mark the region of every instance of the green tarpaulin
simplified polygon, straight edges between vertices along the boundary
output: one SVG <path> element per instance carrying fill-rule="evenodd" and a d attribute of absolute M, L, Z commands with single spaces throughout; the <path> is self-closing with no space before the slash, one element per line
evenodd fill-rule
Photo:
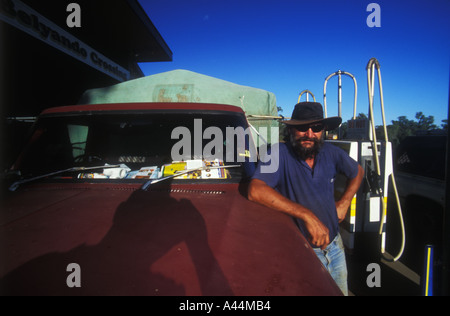
<path fill-rule="evenodd" d="M 127 103 L 138 102 L 179 102 L 212 103 L 233 105 L 241 107 L 245 112 L 253 126 L 258 130 L 262 126 L 270 127 L 278 126 L 278 121 L 271 119 L 262 119 L 254 116 L 269 116 L 278 117 L 275 94 L 261 89 L 236 84 L 212 77 L 185 70 L 174 70 L 124 82 L 111 86 L 103 88 L 87 90 L 80 99 L 79 104 Z M 268 139 L 270 142 L 270 135 Z"/>

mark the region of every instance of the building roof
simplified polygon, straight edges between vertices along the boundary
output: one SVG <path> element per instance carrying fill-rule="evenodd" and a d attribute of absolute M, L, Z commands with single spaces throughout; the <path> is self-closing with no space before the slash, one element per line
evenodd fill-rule
<path fill-rule="evenodd" d="M 0 105 L 4 116 L 31 116 L 39 114 L 43 109 L 56 106 L 76 104 L 85 90 L 108 86 L 144 76 L 138 64 L 142 62 L 172 61 L 172 52 L 137 0 L 57 0 L 11 0 L 5 2 L 0 8 Z M 77 3 L 80 8 L 81 27 L 68 27 L 67 20 L 73 11 L 67 11 L 69 3 Z"/>
<path fill-rule="evenodd" d="M 21 0 L 25 3 L 82 41 L 106 55 L 113 60 L 131 59 L 136 62 L 172 61 L 172 52 L 150 19 L 137 0 L 80 0 L 74 1 L 81 7 L 81 28 L 69 28 L 66 23 L 67 16 L 71 13 L 66 11 L 68 5 L 74 0 L 60 0 L 56 1 L 42 0 L 38 1 L 30 0 Z"/>

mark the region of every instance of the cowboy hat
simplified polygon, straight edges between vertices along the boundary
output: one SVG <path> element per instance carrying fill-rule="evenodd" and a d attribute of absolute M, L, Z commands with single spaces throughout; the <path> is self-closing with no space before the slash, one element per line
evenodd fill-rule
<path fill-rule="evenodd" d="M 323 113 L 323 109 L 321 104 L 317 102 L 301 102 L 296 104 L 294 109 L 290 120 L 282 121 L 284 123 L 291 126 L 302 125 L 306 125 L 316 123 L 324 123 L 324 129 L 327 131 L 333 130 L 339 127 L 342 121 L 342 118 L 337 116 L 335 117 L 324 118 Z"/>

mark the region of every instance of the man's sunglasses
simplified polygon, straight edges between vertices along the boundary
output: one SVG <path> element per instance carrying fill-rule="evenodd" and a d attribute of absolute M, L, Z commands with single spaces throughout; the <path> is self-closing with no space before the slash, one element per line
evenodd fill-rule
<path fill-rule="evenodd" d="M 323 130 L 324 128 L 324 124 L 320 123 L 321 124 L 316 124 L 312 125 L 308 124 L 304 125 L 300 125 L 294 126 L 297 131 L 302 132 L 306 132 L 311 128 L 314 133 L 317 133 Z"/>

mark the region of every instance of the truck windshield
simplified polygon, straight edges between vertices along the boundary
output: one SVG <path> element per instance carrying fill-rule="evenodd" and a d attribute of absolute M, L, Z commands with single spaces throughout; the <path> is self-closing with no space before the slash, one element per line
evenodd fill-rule
<path fill-rule="evenodd" d="M 71 174 L 59 174 L 55 177 L 67 179 L 145 179 L 159 179 L 179 172 L 184 173 L 175 180 L 210 179 L 240 179 L 252 173 L 256 159 L 249 130 L 244 116 L 240 113 L 179 113 L 157 112 L 153 111 L 133 114 L 109 113 L 70 114 L 43 117 L 38 120 L 32 139 L 16 164 L 23 177 L 34 177 L 44 174 L 76 167 L 119 165 L 119 167 L 100 169 L 88 172 L 71 172 Z M 209 166 L 239 165 L 243 168 L 214 168 L 186 174 L 182 171 Z"/>

